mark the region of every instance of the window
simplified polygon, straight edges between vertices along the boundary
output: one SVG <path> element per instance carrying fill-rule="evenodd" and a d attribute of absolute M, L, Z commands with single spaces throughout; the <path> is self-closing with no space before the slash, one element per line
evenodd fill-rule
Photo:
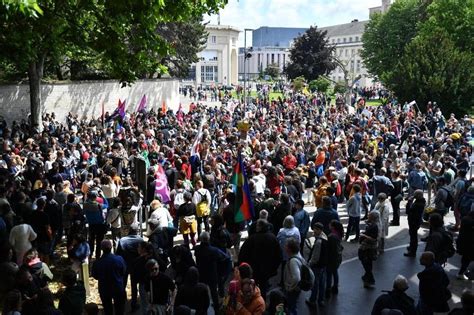
<path fill-rule="evenodd" d="M 356 43 L 357 42 L 359 41 L 359 37 L 357 35 L 355 38 Z"/>
<path fill-rule="evenodd" d="M 273 64 L 275 61 L 275 56 L 272 52 L 271 57 L 271 63 Z"/>
<path fill-rule="evenodd" d="M 280 54 L 277 54 L 277 63 L 279 67 L 280 65 Z"/>
<path fill-rule="evenodd" d="M 351 56 L 354 56 L 355 54 L 355 49 L 352 49 L 351 52 Z"/>
<path fill-rule="evenodd" d="M 286 61 L 286 56 L 287 55 L 283 54 L 283 65 L 285 65 Z"/>
<path fill-rule="evenodd" d="M 357 64 L 356 69 L 357 72 L 360 72 L 361 68 L 361 60 L 357 60 Z"/>
<path fill-rule="evenodd" d="M 266 60 L 266 66 L 268 66 L 270 57 L 270 55 L 271 54 L 267 53 Z"/>
<path fill-rule="evenodd" d="M 350 65 L 351 72 L 354 72 L 354 60 L 351 60 Z"/>
<path fill-rule="evenodd" d="M 337 43 L 340 43 L 340 38 L 338 38 L 337 41 Z"/>
<path fill-rule="evenodd" d="M 343 43 L 346 43 L 346 38 L 343 38 Z"/>
<path fill-rule="evenodd" d="M 352 37 L 349 37 L 349 42 L 352 42 Z"/>
<path fill-rule="evenodd" d="M 257 55 L 257 61 L 258 59 L 257 64 L 260 65 L 261 63 L 261 55 L 259 52 Z"/>
<path fill-rule="evenodd" d="M 349 55 L 349 50 L 347 49 L 345 49 L 345 56 L 348 57 Z"/>
<path fill-rule="evenodd" d="M 210 38 L 210 42 L 213 44 L 215 44 L 217 40 L 216 36 L 211 36 Z"/>
<path fill-rule="evenodd" d="M 211 66 L 207 65 L 205 66 L 201 66 L 201 81 L 204 82 L 217 82 L 218 80 L 218 67 L 216 66 Z"/>

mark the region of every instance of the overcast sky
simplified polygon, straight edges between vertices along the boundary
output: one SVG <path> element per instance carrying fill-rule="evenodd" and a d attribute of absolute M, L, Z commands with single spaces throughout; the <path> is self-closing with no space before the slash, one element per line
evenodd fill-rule
<path fill-rule="evenodd" d="M 228 4 L 221 12 L 221 24 L 235 26 L 242 30 L 245 28 L 255 29 L 261 26 L 284 27 L 308 27 L 315 24 L 319 27 L 348 23 L 354 19 L 364 20 L 368 19 L 369 12 L 369 8 L 381 5 L 381 0 L 238 0 L 229 0 Z M 204 17 L 204 21 L 217 25 L 217 15 Z M 239 46 L 243 46 L 243 31 L 239 39 Z M 249 43 L 251 39 L 250 31 L 247 35 L 247 42 Z"/>

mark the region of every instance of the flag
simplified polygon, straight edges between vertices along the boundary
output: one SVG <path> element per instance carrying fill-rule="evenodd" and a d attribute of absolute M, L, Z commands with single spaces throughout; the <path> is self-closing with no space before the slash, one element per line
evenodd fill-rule
<path fill-rule="evenodd" d="M 109 120 L 117 118 L 119 116 L 123 119 L 125 116 L 125 101 L 123 101 L 123 102 L 119 99 L 117 107 L 114 111 L 109 117 Z"/>
<path fill-rule="evenodd" d="M 234 203 L 236 211 L 235 216 L 235 222 L 240 222 L 251 219 L 254 215 L 254 210 L 253 205 L 250 194 L 250 190 L 245 172 L 245 170 L 241 154 L 239 152 L 238 161 L 234 167 L 234 170 L 231 181 L 235 195 L 235 203 Z"/>
<path fill-rule="evenodd" d="M 170 195 L 170 190 L 168 184 L 167 178 L 164 170 L 162 166 L 160 165 L 159 164 L 156 172 L 155 175 L 155 196 L 159 196 L 161 197 L 161 201 L 162 203 L 166 203 L 170 201 L 171 200 Z"/>
<path fill-rule="evenodd" d="M 200 126 L 199 127 L 198 132 L 193 142 L 191 149 L 191 157 L 194 156 L 198 156 L 199 158 L 199 154 L 198 147 L 200 142 L 203 134 L 202 130 L 205 122 L 205 118 L 204 116 L 201 120 Z"/>
<path fill-rule="evenodd" d="M 167 115 L 166 114 L 167 109 L 165 101 L 163 99 L 162 106 L 161 110 L 163 115 Z"/>
<path fill-rule="evenodd" d="M 146 110 L 147 100 L 146 95 L 144 94 L 140 101 L 140 102 L 137 108 L 136 112 L 139 113 Z"/>

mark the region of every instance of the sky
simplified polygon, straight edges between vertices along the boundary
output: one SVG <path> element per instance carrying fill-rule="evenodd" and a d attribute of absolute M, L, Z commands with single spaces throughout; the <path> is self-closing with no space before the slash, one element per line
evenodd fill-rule
<path fill-rule="evenodd" d="M 282 27 L 301 27 L 305 28 L 311 25 L 316 25 L 322 27 L 352 22 L 353 19 L 366 20 L 369 18 L 369 8 L 381 5 L 381 0 L 228 0 L 228 3 L 224 9 L 220 11 L 221 20 L 221 24 L 235 26 L 243 31 L 246 28 L 255 29 L 261 26 Z M 217 24 L 217 15 L 204 17 L 204 21 L 213 24 Z M 243 46 L 244 38 L 242 31 L 239 38 L 239 46 Z M 247 43 L 251 42 L 251 32 L 247 33 Z"/>

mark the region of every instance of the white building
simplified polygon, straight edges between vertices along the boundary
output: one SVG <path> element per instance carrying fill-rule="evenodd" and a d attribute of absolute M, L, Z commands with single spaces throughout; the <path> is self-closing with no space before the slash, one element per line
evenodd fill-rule
<path fill-rule="evenodd" d="M 224 85 L 237 84 L 238 80 L 238 50 L 237 43 L 240 30 L 232 26 L 220 25 L 207 25 L 206 30 L 208 33 L 208 38 L 206 48 L 197 55 L 201 60 L 191 67 L 195 74 L 195 83 L 198 85 L 205 85 L 220 84 Z"/>
<path fill-rule="evenodd" d="M 246 73 L 247 78 L 251 80 L 258 78 L 259 74 L 264 72 L 269 65 L 274 64 L 279 67 L 281 72 L 283 71 L 285 65 L 289 60 L 290 53 L 289 52 L 289 48 L 279 47 L 252 47 L 252 50 L 247 52 L 252 56 L 244 62 L 244 55 L 243 48 L 239 48 L 239 80 L 243 80 L 244 75 L 242 74 Z M 246 69 L 244 71 L 244 64 Z"/>

